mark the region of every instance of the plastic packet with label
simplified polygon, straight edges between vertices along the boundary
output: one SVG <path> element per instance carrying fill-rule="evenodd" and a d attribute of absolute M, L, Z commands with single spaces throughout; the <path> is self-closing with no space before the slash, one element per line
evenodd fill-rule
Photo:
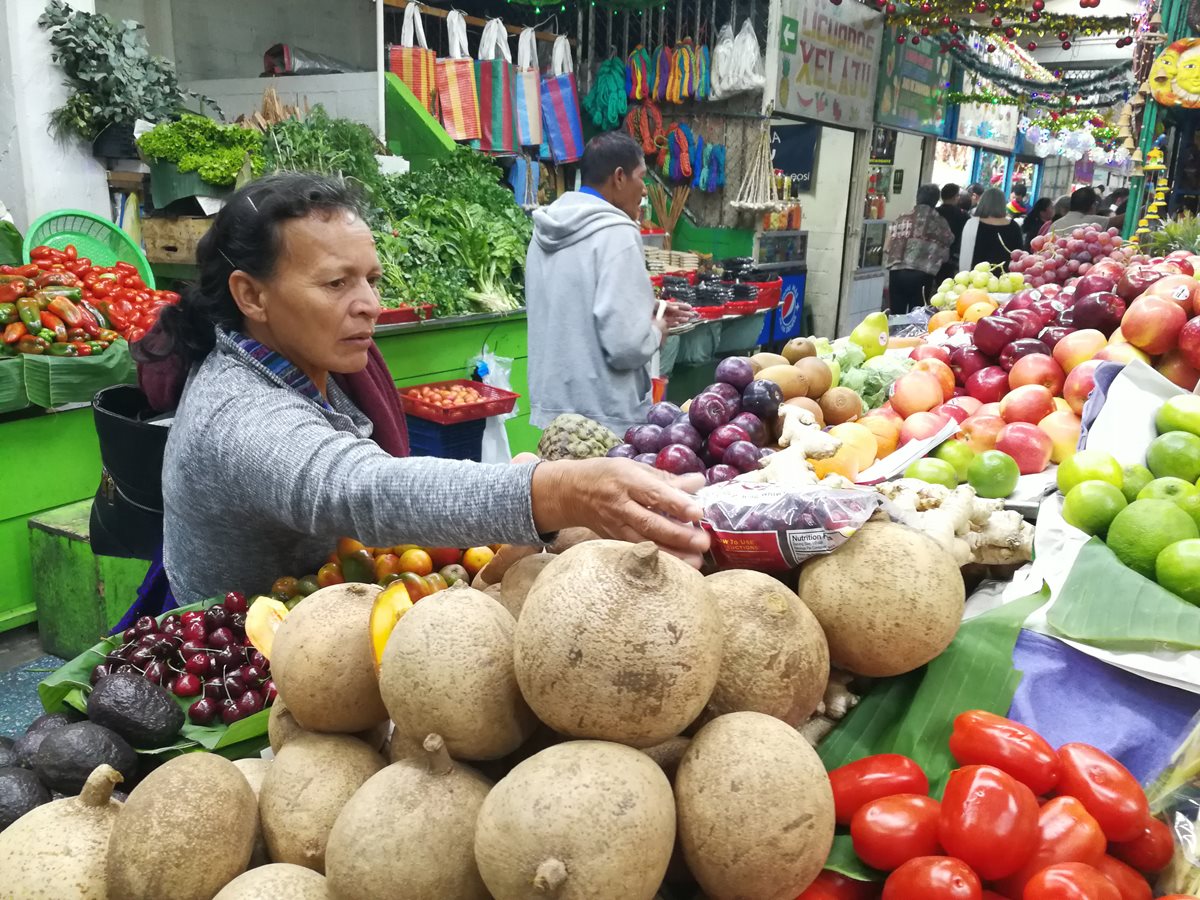
<path fill-rule="evenodd" d="M 816 485 L 804 488 L 786 488 L 779 485 L 730 481 L 704 488 L 697 495 L 705 510 L 702 525 L 712 538 L 711 552 L 719 567 L 752 569 L 767 572 L 786 572 L 812 557 L 833 552 L 854 534 L 881 507 L 882 499 L 876 492 L 851 489 L 834 489 Z"/>

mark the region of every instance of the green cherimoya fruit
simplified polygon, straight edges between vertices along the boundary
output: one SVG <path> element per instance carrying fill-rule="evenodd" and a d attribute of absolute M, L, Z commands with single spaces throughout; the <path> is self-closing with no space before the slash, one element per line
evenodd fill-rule
<path fill-rule="evenodd" d="M 621 443 L 617 435 L 601 424 L 578 414 L 564 414 L 555 418 L 544 430 L 538 445 L 538 455 L 544 460 L 587 459 L 605 456 L 609 450 Z"/>

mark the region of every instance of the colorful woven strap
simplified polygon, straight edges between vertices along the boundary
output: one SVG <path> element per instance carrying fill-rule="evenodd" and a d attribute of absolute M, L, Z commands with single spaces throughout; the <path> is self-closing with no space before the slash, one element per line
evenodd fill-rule
<path fill-rule="evenodd" d="M 680 104 L 685 100 L 695 96 L 695 51 L 690 38 L 684 38 L 673 50 L 671 69 L 671 74 L 668 85 L 667 100 L 673 103 Z"/>
<path fill-rule="evenodd" d="M 710 51 L 707 45 L 702 45 L 695 55 L 697 72 L 695 97 L 698 101 L 708 99 L 711 92 L 711 60 Z"/>
<path fill-rule="evenodd" d="M 676 123 L 667 134 L 667 151 L 663 165 L 663 173 L 672 183 L 690 183 L 693 175 L 692 156 L 695 140 L 689 127 L 685 124 Z"/>
<path fill-rule="evenodd" d="M 632 138 L 639 143 L 650 164 L 654 164 L 666 146 L 666 141 L 663 129 L 662 115 L 657 106 L 648 99 L 642 106 L 632 106 L 626 117 L 626 129 Z"/>
<path fill-rule="evenodd" d="M 649 72 L 651 64 L 651 52 L 639 43 L 629 57 L 626 69 L 626 91 L 629 99 L 641 101 L 647 99 L 649 92 Z"/>
<path fill-rule="evenodd" d="M 653 57 L 653 82 L 652 91 L 649 96 L 658 101 L 666 100 L 671 71 L 672 53 L 671 49 L 665 46 L 661 46 L 655 50 Z"/>

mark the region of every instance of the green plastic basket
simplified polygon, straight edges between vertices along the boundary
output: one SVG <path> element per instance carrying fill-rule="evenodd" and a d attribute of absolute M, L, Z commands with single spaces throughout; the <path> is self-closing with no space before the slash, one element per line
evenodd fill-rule
<path fill-rule="evenodd" d="M 69 244 L 75 246 L 79 256 L 90 258 L 95 265 L 109 267 L 121 260 L 136 267 L 146 285 L 153 290 L 156 286 L 151 267 L 143 252 L 129 236 L 110 221 L 89 212 L 77 210 L 59 210 L 42 215 L 25 234 L 23 256 L 26 263 L 30 262 L 32 249 L 38 246 L 48 246 L 62 250 Z"/>

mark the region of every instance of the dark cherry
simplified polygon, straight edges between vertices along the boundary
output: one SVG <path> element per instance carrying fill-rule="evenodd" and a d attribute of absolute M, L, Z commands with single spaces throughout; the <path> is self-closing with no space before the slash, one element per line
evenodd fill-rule
<path fill-rule="evenodd" d="M 246 692 L 249 686 L 245 682 L 238 674 L 227 674 L 222 681 L 225 692 L 231 697 L 237 697 Z"/>
<path fill-rule="evenodd" d="M 179 637 L 182 641 L 183 631 L 183 627 L 181 623 L 169 623 L 163 625 L 161 634 Z"/>
<path fill-rule="evenodd" d="M 245 665 L 237 672 L 250 689 L 259 689 L 267 679 L 267 675 L 257 667 L 252 665 Z"/>
<path fill-rule="evenodd" d="M 111 671 L 111 667 L 106 664 L 100 664 L 93 669 L 90 675 L 90 682 L 93 686 L 102 678 L 107 676 Z"/>
<path fill-rule="evenodd" d="M 188 714 L 189 718 L 194 724 L 203 726 L 211 724 L 216 717 L 218 710 L 216 702 L 209 698 L 205 697 L 198 700 L 189 707 Z"/>
<path fill-rule="evenodd" d="M 154 657 L 150 650 L 146 649 L 138 648 L 128 655 L 128 661 L 139 668 L 144 668 L 154 661 Z"/>
<path fill-rule="evenodd" d="M 243 613 L 231 613 L 229 617 L 229 626 L 234 633 L 244 638 L 245 632 L 246 615 Z"/>
<path fill-rule="evenodd" d="M 209 670 L 210 664 L 209 658 L 206 654 L 200 653 L 195 653 L 188 657 L 184 664 L 185 671 L 190 674 L 200 677 L 207 675 Z"/>
<path fill-rule="evenodd" d="M 136 620 L 133 627 L 135 631 L 138 635 L 145 635 L 155 633 L 159 630 L 157 624 L 153 618 L 149 616 L 143 616 Z"/>
<path fill-rule="evenodd" d="M 129 643 L 135 641 L 139 635 L 136 629 L 132 625 L 122 633 L 122 639 L 123 643 Z"/>
<path fill-rule="evenodd" d="M 222 672 L 228 672 L 238 669 L 246 663 L 245 649 L 236 644 L 229 644 L 217 652 L 213 657 L 218 670 Z"/>
<path fill-rule="evenodd" d="M 209 646 L 214 649 L 220 650 L 236 643 L 233 633 L 229 628 L 222 625 L 211 632 L 207 638 Z"/>
<path fill-rule="evenodd" d="M 170 671 L 161 660 L 155 660 L 148 664 L 143 673 L 145 678 L 152 683 L 161 685 Z"/>
<path fill-rule="evenodd" d="M 219 628 L 228 624 L 228 614 L 224 606 L 216 605 L 205 610 L 204 615 L 204 620 L 205 624 L 210 630 Z"/>
<path fill-rule="evenodd" d="M 231 699 L 227 699 L 221 702 L 221 719 L 224 724 L 230 725 L 244 717 L 244 716 L 237 702 Z"/>
<path fill-rule="evenodd" d="M 151 651 L 158 657 L 162 659 L 173 657 L 180 648 L 183 642 L 178 638 L 171 635 L 164 634 L 160 634 L 151 648 Z"/>
<path fill-rule="evenodd" d="M 164 617 L 161 623 L 161 627 L 164 628 L 168 626 L 182 626 L 182 617 L 178 614 L 173 613 Z"/>
<path fill-rule="evenodd" d="M 254 666 L 265 672 L 269 667 L 269 662 L 265 656 L 258 650 L 252 650 L 249 654 L 249 664 Z"/>
<path fill-rule="evenodd" d="M 182 629 L 182 635 L 186 641 L 193 641 L 204 642 L 207 637 L 207 630 L 204 625 L 203 621 L 194 621 L 184 625 Z"/>
<path fill-rule="evenodd" d="M 194 622 L 199 622 L 203 623 L 204 619 L 204 612 L 199 610 L 193 610 L 182 613 L 181 620 L 184 626 L 186 626 Z"/>
<path fill-rule="evenodd" d="M 199 654 L 207 655 L 209 649 L 203 640 L 186 640 L 179 646 L 179 652 L 186 658 L 192 655 Z"/>
<path fill-rule="evenodd" d="M 153 633 L 140 636 L 136 640 L 134 645 L 136 649 L 142 649 L 151 650 L 160 638 L 160 633 Z"/>
<path fill-rule="evenodd" d="M 248 609 L 247 599 L 243 593 L 234 591 L 226 594 L 224 598 L 223 604 L 226 610 L 231 613 L 240 613 L 244 614 Z"/>
<path fill-rule="evenodd" d="M 191 697 L 199 695 L 201 691 L 201 682 L 198 676 L 189 673 L 185 673 L 176 678 L 172 688 L 173 693 L 180 697 Z"/>
<path fill-rule="evenodd" d="M 128 662 L 127 656 L 123 653 L 119 651 L 110 651 L 105 658 L 105 663 L 114 668 Z"/>
<path fill-rule="evenodd" d="M 204 697 L 216 700 L 225 697 L 226 695 L 222 681 L 219 677 L 211 677 L 204 680 L 202 684 L 202 692 Z"/>
<path fill-rule="evenodd" d="M 129 663 L 125 663 L 117 666 L 113 671 L 114 674 L 140 674 L 140 671 L 133 665 Z"/>
<path fill-rule="evenodd" d="M 264 705 L 271 705 L 278 695 L 277 689 L 273 680 L 267 680 L 262 687 L 262 692 L 264 700 Z"/>
<path fill-rule="evenodd" d="M 247 691 L 238 698 L 237 704 L 239 709 L 242 713 L 243 717 L 251 715 L 259 711 L 263 708 L 263 700 L 260 694 L 255 691 Z"/>

